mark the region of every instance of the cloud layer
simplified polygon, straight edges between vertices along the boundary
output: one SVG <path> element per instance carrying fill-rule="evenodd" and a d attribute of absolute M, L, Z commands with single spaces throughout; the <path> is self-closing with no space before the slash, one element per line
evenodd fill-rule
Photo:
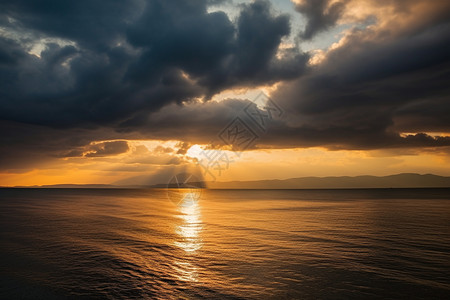
<path fill-rule="evenodd" d="M 232 23 L 224 12 L 207 12 L 208 1 L 179 1 L 175 3 L 164 1 L 119 1 L 109 2 L 89 0 L 63 4 L 59 1 L 2 1 L 0 23 L 7 34 L 0 38 L 0 88 L 2 92 L 0 106 L 0 118 L 7 120 L 59 127 L 96 126 L 106 124 L 111 125 L 133 119 L 144 113 L 154 111 L 170 103 L 181 103 L 194 99 L 205 99 L 224 89 L 265 84 L 296 77 L 303 72 L 308 56 L 294 47 L 278 51 L 282 38 L 290 34 L 290 25 L 288 15 L 274 15 L 269 2 L 259 1 L 243 6 L 236 24 Z M 43 48 L 38 57 L 29 53 L 34 44 Z"/>
<path fill-rule="evenodd" d="M 239 88 L 253 88 L 277 84 L 271 98 L 285 110 L 284 118 L 272 122 L 269 131 L 260 134 L 254 148 L 280 148 L 322 146 L 332 149 L 366 149 L 436 147 L 450 147 L 449 137 L 432 137 L 450 131 L 450 87 L 450 6 L 447 1 L 409 1 L 393 0 L 380 3 L 371 0 L 357 1 L 296 1 L 292 14 L 300 14 L 306 25 L 300 29 L 299 46 L 288 43 L 294 38 L 289 15 L 277 13 L 269 1 L 258 0 L 238 7 L 238 17 L 232 21 L 225 12 L 209 10 L 211 1 L 202 0 L 173 2 L 160 0 L 110 1 L 16 1 L 2 1 L 0 8 L 0 160 L 2 169 L 17 169 L 64 157 L 104 157 L 118 155 L 129 150 L 126 140 L 141 139 L 177 140 L 187 143 L 180 146 L 180 155 L 191 143 L 207 143 L 216 139 L 218 134 L 232 119 L 240 114 L 249 101 L 232 99 L 216 102 L 208 100 L 219 92 Z M 328 48 L 305 53 L 299 48 L 304 40 L 312 41 L 339 25 L 346 26 L 339 41 Z"/>

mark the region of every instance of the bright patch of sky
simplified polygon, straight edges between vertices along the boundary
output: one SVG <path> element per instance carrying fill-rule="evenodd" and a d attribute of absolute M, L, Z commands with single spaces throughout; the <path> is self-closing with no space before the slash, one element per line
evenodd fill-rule
<path fill-rule="evenodd" d="M 308 51 L 320 49 L 326 49 L 341 38 L 342 32 L 353 26 L 348 24 L 337 26 L 325 32 L 318 34 L 315 38 L 310 41 L 299 40 L 299 34 L 304 28 L 306 24 L 306 18 L 296 11 L 294 3 L 289 0 L 272 0 L 271 2 L 274 12 L 278 14 L 286 14 L 290 16 L 291 30 L 291 35 L 282 42 L 288 44 L 294 44 L 298 43 L 300 47 L 303 51 Z M 208 10 L 209 12 L 222 11 L 226 13 L 232 21 L 236 21 L 239 15 L 239 12 L 243 4 L 247 4 L 253 2 L 248 0 L 236 0 L 232 1 L 226 1 L 220 4 L 210 6 Z"/>
<path fill-rule="evenodd" d="M 48 44 L 54 43 L 62 47 L 69 45 L 76 46 L 75 42 L 65 39 L 50 37 L 45 37 L 39 36 L 33 32 L 28 32 L 24 30 L 21 30 L 20 26 L 16 29 L 13 27 L 8 27 L 0 26 L 0 37 L 2 37 L 13 40 L 24 46 L 27 49 L 28 53 L 40 57 L 41 52 L 46 48 Z M 8 18 L 8 23 L 13 25 L 17 22 L 12 18 Z"/>

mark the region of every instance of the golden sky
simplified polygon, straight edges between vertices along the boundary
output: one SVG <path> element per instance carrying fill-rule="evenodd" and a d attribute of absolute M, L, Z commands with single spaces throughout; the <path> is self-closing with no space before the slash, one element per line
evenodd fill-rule
<path fill-rule="evenodd" d="M 66 184 L 105 184 L 138 185 L 165 183 L 173 174 L 189 171 L 209 181 L 280 179 L 309 176 L 388 175 L 402 173 L 428 173 L 450 176 L 449 68 L 450 64 L 450 5 L 448 1 L 302 0 L 213 2 L 199 1 L 195 5 L 188 1 L 174 5 L 166 1 L 151 0 L 117 4 L 77 3 L 59 6 L 25 7 L 16 2 L 0 9 L 3 22 L 0 29 L 0 186 L 16 186 Z"/>
<path fill-rule="evenodd" d="M 44 162 L 33 170 L 28 170 L 23 173 L 6 173 L 0 174 L 0 180 L 4 186 L 67 184 L 110 184 L 139 185 L 163 183 L 166 179 L 178 173 L 187 172 L 203 175 L 205 181 L 220 181 L 278 179 L 313 176 L 323 177 L 328 176 L 353 176 L 370 174 L 380 176 L 402 173 L 430 173 L 450 176 L 450 156 L 446 153 L 441 153 L 437 151 L 422 151 L 412 150 L 408 152 L 404 151 L 382 150 L 339 150 L 333 151 L 322 148 L 301 148 L 260 150 L 246 151 L 238 156 L 233 151 L 210 150 L 210 153 L 227 154 L 228 160 L 221 160 L 219 165 L 211 165 L 206 173 L 199 163 L 207 167 L 208 162 L 201 153 L 208 146 L 195 144 L 190 146 L 185 154 L 177 154 L 180 143 L 175 141 L 127 141 L 130 146 L 128 151 L 119 155 L 100 157 L 87 157 L 67 158 Z"/>

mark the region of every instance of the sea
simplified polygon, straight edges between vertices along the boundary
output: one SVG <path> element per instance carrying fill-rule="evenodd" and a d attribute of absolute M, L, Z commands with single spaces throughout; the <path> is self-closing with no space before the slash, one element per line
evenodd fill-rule
<path fill-rule="evenodd" d="M 450 299 L 450 189 L 366 189 L 344 190 L 244 190 L 90 189 L 15 189 L 2 188 L 0 192 L 0 299 Z M 179 193 L 181 201 L 174 201 L 173 193 Z"/>

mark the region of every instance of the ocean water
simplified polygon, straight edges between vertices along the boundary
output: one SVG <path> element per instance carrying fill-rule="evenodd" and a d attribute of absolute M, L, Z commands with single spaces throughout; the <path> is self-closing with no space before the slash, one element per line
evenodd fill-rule
<path fill-rule="evenodd" d="M 0 299 L 347 299 L 396 298 L 450 299 L 450 189 L 315 190 L 203 190 L 200 199 L 188 205 L 176 205 L 168 199 L 166 190 L 84 189 L 0 189 Z"/>

